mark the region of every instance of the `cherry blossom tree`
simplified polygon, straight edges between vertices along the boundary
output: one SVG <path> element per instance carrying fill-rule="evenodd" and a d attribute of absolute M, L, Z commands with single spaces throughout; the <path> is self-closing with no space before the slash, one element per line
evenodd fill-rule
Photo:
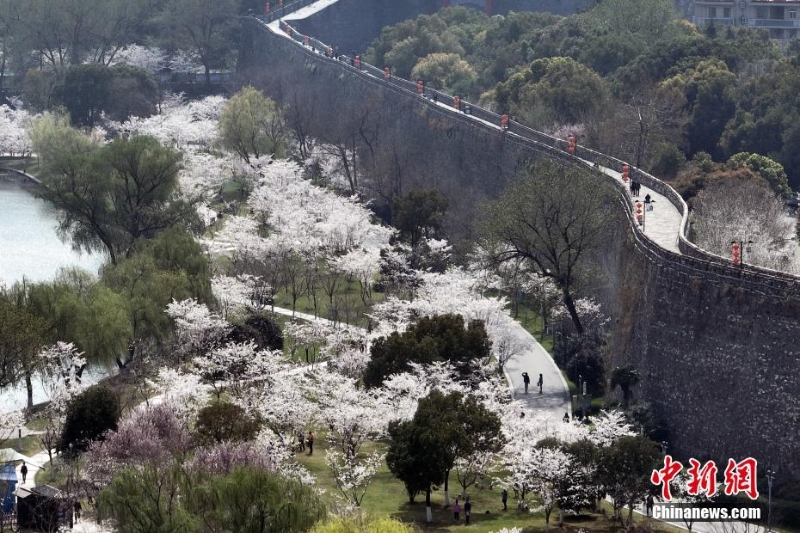
<path fill-rule="evenodd" d="M 356 507 L 360 507 L 372 479 L 384 460 L 385 454 L 372 453 L 363 458 L 356 457 L 349 454 L 345 454 L 338 450 L 326 450 L 326 462 L 332 473 L 338 489 L 348 503 Z"/>
<path fill-rule="evenodd" d="M 237 442 L 222 442 L 197 450 L 189 464 L 190 468 L 200 471 L 205 474 L 220 475 L 228 474 L 238 467 L 256 468 L 274 472 L 278 471 L 281 464 L 289 460 L 290 455 L 284 448 L 269 437 L 260 435 L 255 441 Z"/>
<path fill-rule="evenodd" d="M 298 436 L 304 438 L 306 428 L 317 418 L 319 406 L 308 398 L 303 383 L 306 378 L 304 372 L 283 372 L 280 378 L 253 388 L 248 396 L 240 400 L 240 404 L 256 415 L 272 433 L 285 449 L 292 450 Z"/>
<path fill-rule="evenodd" d="M 194 298 L 180 301 L 173 300 L 167 307 L 167 314 L 175 321 L 175 350 L 182 360 L 204 354 L 218 344 L 231 328 L 230 324 L 210 311 L 206 305 L 198 303 Z"/>
<path fill-rule="evenodd" d="M 602 447 L 610 445 L 621 437 L 635 435 L 633 427 L 627 420 L 623 412 L 616 410 L 607 411 L 603 409 L 598 416 L 591 418 L 593 428 L 589 435 L 589 439 L 597 445 Z"/>
<path fill-rule="evenodd" d="M 251 381 L 268 380 L 281 370 L 288 368 L 288 364 L 283 357 L 282 351 L 258 350 L 254 342 L 245 343 L 230 343 L 216 348 L 206 355 L 193 358 L 194 369 L 205 381 L 210 383 L 217 397 L 225 390 L 237 397 L 242 397 Z"/>
<path fill-rule="evenodd" d="M 0 444 L 5 443 L 16 435 L 19 428 L 23 427 L 25 423 L 25 418 L 22 411 L 9 411 L 0 413 Z"/>
<path fill-rule="evenodd" d="M 482 451 L 478 451 L 465 457 L 460 457 L 456 459 L 454 466 L 454 470 L 459 484 L 462 488 L 462 494 L 466 495 L 468 488 L 483 479 L 491 476 L 497 467 L 497 454 L 492 452 Z"/>
<path fill-rule="evenodd" d="M 61 432 L 66 418 L 67 406 L 72 399 L 83 391 L 85 387 L 81 382 L 81 374 L 87 363 L 82 352 L 78 352 L 73 343 L 59 342 L 54 345 L 43 348 L 39 354 L 42 364 L 42 382 L 50 400 L 45 410 L 44 417 L 47 422 L 44 433 L 40 436 L 40 440 L 47 451 L 52 462 L 52 451 L 61 436 Z"/>
<path fill-rule="evenodd" d="M 32 144 L 27 132 L 31 125 L 33 118 L 29 113 L 24 110 L 18 109 L 13 109 L 3 104 L 0 108 L 0 154 L 18 155 L 23 156 L 30 153 L 32 149 Z"/>
<path fill-rule="evenodd" d="M 191 439 L 185 423 L 177 416 L 175 407 L 170 401 L 134 411 L 130 417 L 121 421 L 116 431 L 110 432 L 103 441 L 93 442 L 89 450 L 88 476 L 96 485 L 103 486 L 108 484 L 115 473 L 129 466 L 140 467 L 148 464 L 157 465 L 169 464 L 174 459 L 180 459 L 191 448 Z"/>
<path fill-rule="evenodd" d="M 379 438 L 386 433 L 388 421 L 379 396 L 357 388 L 356 381 L 328 371 L 319 371 L 309 375 L 312 379 L 306 390 L 319 405 L 319 418 L 329 429 L 327 436 L 328 448 L 326 452 L 326 461 L 342 494 L 352 505 L 359 506 L 372 478 L 383 460 L 383 455 L 377 452 L 365 454 L 360 450 L 366 441 Z"/>
<path fill-rule="evenodd" d="M 530 464 L 532 468 L 529 472 L 529 482 L 532 488 L 532 492 L 539 496 L 539 505 L 545 516 L 545 531 L 549 531 L 550 517 L 553 509 L 558 505 L 562 489 L 565 484 L 570 483 L 570 471 L 571 457 L 559 449 L 545 448 L 537 448 L 531 451 Z"/>
<path fill-rule="evenodd" d="M 372 298 L 372 287 L 374 283 L 374 278 L 380 267 L 380 250 L 376 248 L 369 249 L 363 248 L 361 249 L 354 249 L 344 255 L 337 258 L 334 262 L 334 267 L 348 276 L 356 279 L 359 283 L 362 302 L 366 305 Z"/>
<path fill-rule="evenodd" d="M 148 386 L 159 394 L 153 398 L 145 400 L 144 407 L 163 402 L 168 402 L 173 406 L 178 416 L 187 421 L 195 418 L 198 410 L 208 401 L 209 386 L 203 384 L 200 376 L 195 373 L 183 372 L 170 368 L 162 368 L 158 370 L 156 378 L 148 381 Z"/>

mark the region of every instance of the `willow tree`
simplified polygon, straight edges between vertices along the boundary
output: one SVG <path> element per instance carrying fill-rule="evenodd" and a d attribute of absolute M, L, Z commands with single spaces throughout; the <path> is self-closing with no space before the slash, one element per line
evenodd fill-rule
<path fill-rule="evenodd" d="M 285 153 L 286 134 L 283 113 L 276 103 L 253 87 L 245 87 L 230 99 L 226 105 L 220 117 L 220 128 L 223 146 L 233 151 L 248 163 L 264 155 L 274 154 L 280 157 Z"/>
<path fill-rule="evenodd" d="M 146 136 L 119 138 L 104 146 L 69 126 L 65 116 L 47 115 L 34 124 L 32 133 L 33 145 L 42 162 L 44 185 L 36 193 L 55 207 L 61 236 L 69 238 L 74 247 L 89 251 L 106 252 L 113 264 L 134 253 L 134 243 L 151 238 L 172 227 L 189 227 L 196 219 L 195 207 L 180 194 L 178 180 L 182 157 L 181 153 L 163 146 L 154 138 Z"/>
<path fill-rule="evenodd" d="M 481 228 L 486 249 L 490 251 L 496 261 L 522 260 L 534 272 L 553 281 L 560 289 L 564 304 L 578 333 L 582 334 L 584 329 L 574 303 L 574 296 L 581 269 L 596 250 L 600 248 L 614 217 L 614 209 L 619 209 L 613 192 L 601 186 L 603 178 L 593 172 L 548 161 L 532 164 L 523 177 L 507 189 L 501 197 L 486 206 Z"/>

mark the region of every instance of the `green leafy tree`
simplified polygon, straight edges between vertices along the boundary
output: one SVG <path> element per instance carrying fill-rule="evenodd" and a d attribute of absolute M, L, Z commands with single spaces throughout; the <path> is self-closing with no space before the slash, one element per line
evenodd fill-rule
<path fill-rule="evenodd" d="M 230 332 L 226 338 L 230 341 L 240 343 L 245 343 L 251 341 L 255 342 L 259 349 L 282 350 L 284 346 L 284 338 L 280 327 L 274 319 L 265 314 L 251 314 L 242 323 L 234 323 Z"/>
<path fill-rule="evenodd" d="M 411 503 L 419 492 L 426 491 L 426 506 L 430 508 L 431 485 L 445 482 L 457 458 L 468 456 L 479 451 L 496 452 L 502 447 L 501 424 L 496 414 L 490 412 L 473 397 L 465 397 L 457 392 L 446 395 L 436 389 L 420 401 L 412 421 L 391 423 L 389 427 L 390 441 L 386 459 L 391 472 L 403 481 Z"/>
<path fill-rule="evenodd" d="M 743 153 L 736 154 L 729 158 L 726 166 L 733 170 L 741 168 L 746 168 L 754 172 L 759 176 L 767 181 L 774 192 L 784 198 L 786 198 L 790 195 L 791 191 L 789 187 L 787 176 L 782 165 L 770 158 L 759 154 Z"/>
<path fill-rule="evenodd" d="M 402 238 L 406 240 L 413 248 L 417 247 L 422 238 L 436 238 L 442 228 L 443 219 L 448 207 L 448 200 L 441 192 L 435 189 L 426 190 L 416 189 L 399 198 L 394 201 L 392 221 L 394 226 L 398 229 Z"/>
<path fill-rule="evenodd" d="M 33 409 L 33 391 L 32 378 L 39 365 L 38 351 L 44 344 L 45 321 L 30 312 L 24 304 L 18 297 L 18 287 L 6 290 L 0 285 L 0 387 L 5 387 L 16 383 L 21 379 L 25 379 L 27 394 L 27 409 Z"/>
<path fill-rule="evenodd" d="M 436 15 L 422 15 L 414 19 L 405 21 L 383 29 L 380 36 L 367 51 L 366 58 L 370 63 L 380 66 L 389 66 L 395 74 L 401 77 L 409 78 L 413 69 L 421 59 L 431 54 L 440 53 L 451 53 L 461 56 L 466 52 L 456 36 L 447 31 L 448 25 L 444 18 Z"/>
<path fill-rule="evenodd" d="M 607 228 L 611 227 L 615 215 L 613 209 L 615 200 L 612 192 L 598 186 L 602 178 L 584 170 L 560 165 L 554 162 L 542 162 L 531 167 L 526 176 L 513 185 L 497 200 L 488 204 L 483 218 L 482 229 L 485 249 L 492 250 L 496 261 L 521 260 L 531 269 L 541 276 L 552 279 L 561 291 L 563 300 L 578 334 L 582 334 L 585 329 L 575 308 L 574 292 L 580 280 L 581 270 L 594 252 L 602 246 Z"/>
<path fill-rule="evenodd" d="M 225 68 L 231 64 L 237 40 L 235 33 L 236 26 L 237 4 L 236 0 L 168 0 L 162 19 L 164 26 L 164 35 L 169 35 L 167 41 L 181 49 L 191 51 L 203 65 L 207 84 L 211 84 L 211 69 Z"/>
<path fill-rule="evenodd" d="M 34 69 L 30 69 L 25 72 L 22 87 L 22 98 L 27 108 L 35 112 L 43 112 L 52 108 L 56 105 L 59 100 L 56 91 L 58 79 L 55 73 Z"/>
<path fill-rule="evenodd" d="M 651 472 L 657 468 L 662 457 L 660 451 L 655 443 L 646 438 L 638 436 L 625 436 L 620 438 L 610 446 L 600 451 L 597 471 L 598 481 L 603 488 L 612 498 L 615 516 L 621 519 L 619 512 L 626 504 L 630 508 L 628 522 L 632 519 L 633 508 L 642 501 L 651 491 L 653 486 L 650 480 Z"/>
<path fill-rule="evenodd" d="M 423 79 L 426 85 L 438 90 L 453 94 L 465 95 L 470 94 L 477 79 L 477 73 L 471 65 L 457 54 L 451 53 L 433 53 L 422 58 L 414 67 L 411 73 L 412 80 Z"/>
<path fill-rule="evenodd" d="M 62 100 L 72 119 L 72 123 L 78 126 L 84 126 L 93 127 L 102 110 L 108 106 L 111 95 L 110 89 L 113 75 L 110 69 L 102 65 L 89 63 L 76 65 L 68 69 L 63 83 L 62 94 Z"/>
<path fill-rule="evenodd" d="M 513 75 L 506 81 L 497 85 L 493 93 L 493 99 L 500 109 L 509 111 L 532 125 L 550 127 L 554 122 L 574 124 L 580 123 L 589 115 L 603 109 L 607 104 L 609 92 L 606 82 L 596 73 L 573 59 L 565 57 L 537 59 L 526 68 Z"/>
<path fill-rule="evenodd" d="M 112 76 L 109 86 L 110 98 L 104 110 L 112 120 L 124 121 L 133 116 L 138 117 L 149 117 L 155 112 L 160 96 L 157 82 L 151 74 L 141 68 L 121 63 L 110 68 Z"/>
<path fill-rule="evenodd" d="M 470 365 L 473 360 L 487 360 L 491 350 L 491 345 L 483 323 L 479 321 L 471 321 L 466 328 L 462 316 L 449 314 L 422 318 L 401 334 L 396 332 L 387 337 L 380 338 L 371 347 L 371 359 L 365 370 L 363 378 L 365 385 L 369 387 L 379 386 L 388 375 L 410 370 L 409 362 L 428 364 L 439 361 L 449 361 L 455 363 L 462 371 L 464 376 L 469 376 L 472 370 Z"/>
<path fill-rule="evenodd" d="M 188 490 L 187 507 L 206 527 L 205 531 L 217 531 L 249 533 L 267 533 L 276 532 L 299 533 L 307 531 L 316 523 L 326 517 L 326 509 L 313 487 L 305 485 L 296 479 L 282 477 L 278 474 L 260 469 L 238 468 L 226 476 L 216 476 L 207 481 L 196 480 L 192 489 Z"/>
<path fill-rule="evenodd" d="M 220 443 L 224 441 L 231 442 L 237 442 L 253 440 L 260 429 L 260 423 L 246 413 L 244 409 L 237 405 L 226 402 L 218 402 L 205 407 L 199 411 L 195 429 L 199 442 L 206 444 Z"/>
<path fill-rule="evenodd" d="M 118 139 L 101 148 L 91 140 L 66 127 L 61 118 L 50 116 L 35 124 L 32 136 L 35 148 L 44 162 L 43 186 L 37 193 L 56 208 L 61 234 L 70 237 L 74 246 L 89 251 L 106 251 L 113 265 L 117 263 L 121 256 L 129 257 L 134 251 L 134 243 L 141 239 L 151 239 L 164 230 L 174 227 L 188 227 L 196 221 L 196 214 L 192 204 L 180 196 L 177 177 L 181 166 L 181 153 L 162 146 L 155 138 L 144 136 Z"/>
<path fill-rule="evenodd" d="M 73 398 L 68 404 L 65 421 L 57 448 L 61 452 L 72 452 L 85 451 L 91 442 L 103 439 L 106 432 L 112 430 L 116 430 L 121 411 L 119 400 L 116 394 L 106 387 L 98 385 L 90 388 Z"/>
<path fill-rule="evenodd" d="M 734 117 L 736 108 L 734 93 L 737 78 L 728 68 L 725 63 L 717 59 L 699 61 L 682 72 L 664 81 L 665 86 L 682 90 L 686 98 L 690 116 L 686 131 L 690 153 L 705 151 L 716 156 L 721 156 L 720 139 L 728 121 Z"/>
<path fill-rule="evenodd" d="M 140 468 L 129 467 L 116 474 L 107 488 L 101 492 L 97 499 L 99 518 L 113 520 L 116 530 L 122 533 L 198 533 L 202 531 L 199 520 L 184 508 L 183 501 L 180 497 L 181 489 L 185 484 L 186 474 L 179 465 L 159 465 L 147 464 Z"/>
<path fill-rule="evenodd" d="M 194 298 L 205 304 L 212 301 L 208 260 L 200 244 L 188 233 L 179 229 L 171 229 L 160 234 L 155 239 L 137 244 L 138 253 L 116 265 L 106 265 L 101 272 L 101 280 L 125 302 L 125 314 L 130 325 L 131 339 L 128 345 L 127 359 L 117 355 L 117 363 L 120 368 L 124 368 L 135 359 L 139 347 L 145 347 L 149 341 L 162 341 L 171 332 L 172 323 L 165 311 L 166 307 L 173 299 L 178 300 Z"/>
<path fill-rule="evenodd" d="M 272 154 L 282 158 L 285 153 L 285 142 L 284 119 L 282 112 L 272 100 L 253 87 L 245 87 L 230 99 L 226 105 L 220 118 L 220 128 L 223 145 L 232 150 L 248 163 L 254 158 L 258 158 L 265 155 Z"/>

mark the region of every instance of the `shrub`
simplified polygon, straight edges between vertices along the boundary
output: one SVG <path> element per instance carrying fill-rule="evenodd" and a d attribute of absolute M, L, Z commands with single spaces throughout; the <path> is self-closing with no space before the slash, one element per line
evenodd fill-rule
<path fill-rule="evenodd" d="M 360 516 L 347 518 L 338 517 L 325 522 L 318 523 L 311 531 L 311 533 L 414 533 L 414 528 L 395 519 L 389 518 L 382 518 L 370 521 Z"/>
<path fill-rule="evenodd" d="M 224 442 L 240 442 L 253 440 L 260 429 L 260 422 L 247 414 L 243 408 L 228 402 L 218 402 L 204 408 L 199 412 L 195 430 L 198 441 L 202 444 L 208 444 Z"/>
<path fill-rule="evenodd" d="M 227 338 L 228 341 L 238 343 L 246 343 L 252 340 L 261 349 L 283 350 L 284 342 L 282 332 L 278 324 L 272 319 L 267 316 L 255 314 L 250 316 L 241 324 L 235 324 L 232 329 Z"/>
<path fill-rule="evenodd" d="M 108 388 L 101 386 L 93 386 L 77 396 L 68 404 L 67 409 L 66 419 L 57 448 L 61 452 L 72 450 L 77 451 L 85 451 L 92 441 L 103 440 L 105 432 L 116 430 L 121 411 L 118 396 Z"/>

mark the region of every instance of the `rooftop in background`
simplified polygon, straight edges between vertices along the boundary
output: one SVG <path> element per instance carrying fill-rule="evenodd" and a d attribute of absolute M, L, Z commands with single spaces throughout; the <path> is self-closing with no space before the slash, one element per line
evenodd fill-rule
<path fill-rule="evenodd" d="M 738 26 L 754 28 L 763 28 L 769 31 L 770 38 L 785 40 L 796 38 L 800 35 L 800 19 L 797 14 L 800 9 L 800 0 L 695 0 L 694 22 L 699 25 Z"/>

